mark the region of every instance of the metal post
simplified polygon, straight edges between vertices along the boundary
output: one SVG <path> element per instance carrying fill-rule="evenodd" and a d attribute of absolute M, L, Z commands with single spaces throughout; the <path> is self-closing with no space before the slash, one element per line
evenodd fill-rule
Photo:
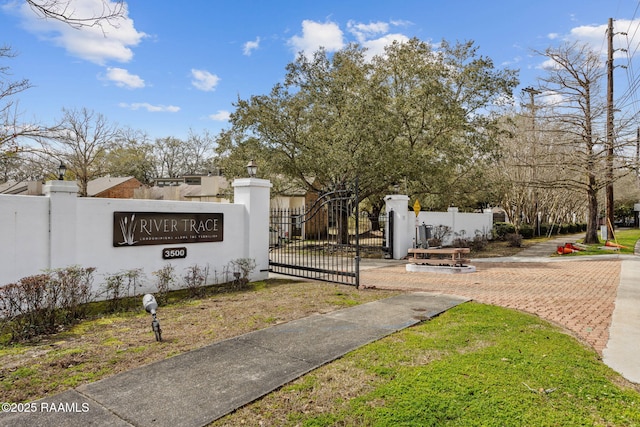
<path fill-rule="evenodd" d="M 359 180 L 356 176 L 355 185 L 355 234 L 356 232 L 355 241 L 356 248 L 355 267 L 355 281 L 356 289 L 360 288 L 359 287 L 360 281 L 360 273 L 359 269 L 360 261 L 360 253 L 359 230 Z"/>
<path fill-rule="evenodd" d="M 387 243 L 389 250 L 390 259 L 394 259 L 394 212 L 392 209 L 388 214 L 388 241 Z"/>

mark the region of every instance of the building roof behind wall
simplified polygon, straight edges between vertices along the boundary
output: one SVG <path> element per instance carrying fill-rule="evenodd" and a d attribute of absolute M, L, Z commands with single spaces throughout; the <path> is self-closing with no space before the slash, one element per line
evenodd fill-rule
<path fill-rule="evenodd" d="M 98 178 L 88 182 L 87 187 L 87 194 L 89 197 L 93 197 L 103 192 L 121 184 L 135 178 L 133 176 L 123 177 L 112 177 L 108 176 L 106 177 Z"/>
<path fill-rule="evenodd" d="M 9 181 L 0 185 L 0 194 L 21 195 L 42 195 L 42 181 Z"/>

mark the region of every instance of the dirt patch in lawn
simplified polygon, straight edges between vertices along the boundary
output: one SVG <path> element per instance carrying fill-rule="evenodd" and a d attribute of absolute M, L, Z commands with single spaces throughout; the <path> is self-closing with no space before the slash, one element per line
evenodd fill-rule
<path fill-rule="evenodd" d="M 318 313 L 324 313 L 394 295 L 399 292 L 372 290 L 358 290 L 353 287 L 326 283 L 272 280 L 253 284 L 247 290 L 232 292 L 217 292 L 203 298 L 184 300 L 159 307 L 158 315 L 163 331 L 163 342 L 156 342 L 150 325 L 151 317 L 142 309 L 121 313 L 106 315 L 86 320 L 68 330 L 30 342 L 0 347 L 0 387 L 3 402 L 26 402 L 57 393 L 156 361 L 252 331 Z"/>

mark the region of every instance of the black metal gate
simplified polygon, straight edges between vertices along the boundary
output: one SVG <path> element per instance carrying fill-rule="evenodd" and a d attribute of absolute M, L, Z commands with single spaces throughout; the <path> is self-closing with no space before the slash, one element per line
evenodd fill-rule
<path fill-rule="evenodd" d="M 356 190 L 338 190 L 319 195 L 309 206 L 291 209 L 272 209 L 270 217 L 270 247 L 269 268 L 270 272 L 344 284 L 359 286 L 360 236 L 360 217 L 358 209 Z"/>

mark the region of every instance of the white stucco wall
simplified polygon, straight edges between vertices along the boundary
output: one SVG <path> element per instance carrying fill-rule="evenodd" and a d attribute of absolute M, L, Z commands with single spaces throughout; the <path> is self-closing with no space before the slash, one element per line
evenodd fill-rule
<path fill-rule="evenodd" d="M 476 231 L 489 237 L 493 226 L 493 216 L 492 212 L 478 213 L 461 213 L 455 208 L 451 208 L 446 212 L 436 212 L 420 211 L 417 217 L 414 212 L 408 209 L 409 197 L 404 195 L 390 195 L 385 197 L 386 205 L 386 212 L 394 211 L 394 232 L 393 255 L 394 259 L 403 259 L 408 253 L 408 249 L 414 247 L 417 237 L 416 228 L 423 224 L 434 227 L 441 226 L 447 226 L 451 228 L 451 234 L 444 239 L 443 246 L 450 245 L 457 236 L 471 239 L 476 235 Z"/>
<path fill-rule="evenodd" d="M 415 234 L 415 226 L 423 224 L 435 227 L 440 226 L 445 226 L 450 227 L 451 233 L 443 240 L 443 245 L 450 245 L 456 237 L 463 237 L 471 240 L 476 234 L 476 232 L 490 237 L 493 226 L 493 215 L 491 212 L 481 213 L 461 213 L 455 207 L 446 212 L 438 212 L 420 211 L 416 221 L 413 225 L 409 225 L 410 232 Z"/>
<path fill-rule="evenodd" d="M 242 258 L 253 258 L 257 265 L 250 278 L 256 280 L 267 278 L 268 261 L 269 181 L 252 179 L 243 181 L 236 190 L 236 204 L 220 203 L 117 199 L 77 198 L 75 182 L 50 181 L 45 190 L 46 197 L 0 195 L 0 287 L 51 268 L 62 268 L 74 265 L 97 268 L 94 284 L 94 291 L 101 287 L 105 276 L 133 269 L 143 269 L 143 287 L 138 292 L 155 291 L 155 278 L 152 273 L 169 263 L 174 266 L 176 275 L 182 278 L 186 273 L 186 269 L 194 265 L 209 268 L 209 284 L 214 282 L 216 272 L 220 280 L 232 261 Z M 223 241 L 114 247 L 114 212 L 209 213 L 223 214 Z M 162 249 L 172 247 L 187 247 L 187 257 L 167 260 L 162 259 Z"/>
<path fill-rule="evenodd" d="M 32 196 L 0 195 L 0 286 L 10 283 L 24 277 L 39 273 L 40 268 L 45 266 L 44 261 L 49 259 L 49 222 L 41 220 L 49 215 L 49 202 L 47 198 Z"/>

